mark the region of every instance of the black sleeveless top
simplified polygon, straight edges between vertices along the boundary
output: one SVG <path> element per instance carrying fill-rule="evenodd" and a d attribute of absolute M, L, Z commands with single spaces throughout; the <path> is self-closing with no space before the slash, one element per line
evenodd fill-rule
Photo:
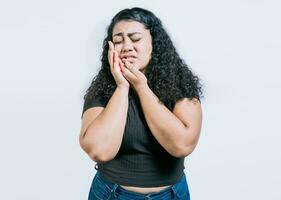
<path fill-rule="evenodd" d="M 137 94 L 131 89 L 129 91 L 129 104 L 126 123 L 121 146 L 116 156 L 110 161 L 103 163 L 97 163 L 97 169 L 105 179 L 111 182 L 126 186 L 147 187 L 156 187 L 175 184 L 180 178 L 184 172 L 184 158 L 178 158 L 171 155 L 160 145 L 151 132 L 145 119 Z M 107 103 L 101 100 L 101 98 L 97 98 L 92 101 L 85 100 L 84 103 L 82 114 L 89 108 L 97 106 L 105 107 Z"/>

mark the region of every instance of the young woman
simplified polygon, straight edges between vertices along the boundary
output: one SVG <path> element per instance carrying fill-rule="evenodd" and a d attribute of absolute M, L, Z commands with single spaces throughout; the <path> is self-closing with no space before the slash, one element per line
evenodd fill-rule
<path fill-rule="evenodd" d="M 135 200 L 142 199 L 182 199 L 186 200 L 190 199 L 189 189 L 184 171 L 184 158 L 191 154 L 198 142 L 202 123 L 201 97 L 202 93 L 202 86 L 197 75 L 196 77 L 178 54 L 170 38 L 162 25 L 161 21 L 150 11 L 141 8 L 123 9 L 114 16 L 108 28 L 106 37 L 103 43 L 102 63 L 100 71 L 94 78 L 84 97 L 84 103 L 82 115 L 82 124 L 79 141 L 82 148 L 96 164 L 97 171 L 92 182 L 88 198 L 90 200 L 100 199 L 104 200 L 113 199 Z"/>

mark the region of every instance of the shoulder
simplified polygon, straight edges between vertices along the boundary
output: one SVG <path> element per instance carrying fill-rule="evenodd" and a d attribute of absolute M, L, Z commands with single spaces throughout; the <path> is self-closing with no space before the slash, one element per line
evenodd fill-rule
<path fill-rule="evenodd" d="M 184 98 L 178 101 L 177 101 L 174 107 L 172 112 L 187 126 L 190 124 L 187 124 L 193 121 L 195 123 L 201 124 L 202 118 L 202 109 L 200 100 L 199 100 L 195 98 L 189 99 L 191 98 Z"/>
<path fill-rule="evenodd" d="M 195 98 L 190 98 L 184 97 L 186 98 L 183 98 L 177 101 L 174 106 L 173 111 L 173 112 L 176 111 L 183 109 L 190 108 L 197 109 L 201 109 L 201 101 L 199 99 Z"/>

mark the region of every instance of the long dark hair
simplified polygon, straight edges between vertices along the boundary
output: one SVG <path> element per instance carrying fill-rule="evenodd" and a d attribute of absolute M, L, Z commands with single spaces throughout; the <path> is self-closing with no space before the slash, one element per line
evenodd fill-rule
<path fill-rule="evenodd" d="M 184 61 L 178 54 L 168 34 L 162 25 L 161 21 L 152 12 L 142 8 L 134 7 L 134 8 L 122 10 L 115 15 L 107 29 L 107 35 L 103 42 L 103 50 L 101 58 L 101 68 L 96 76 L 92 80 L 90 87 L 87 90 L 83 100 L 90 100 L 97 97 L 103 98 L 106 102 L 109 100 L 117 86 L 115 81 L 111 73 L 108 58 L 108 41 L 112 39 L 112 31 L 116 23 L 122 20 L 131 21 L 137 21 L 141 23 L 149 30 L 152 37 L 152 45 L 153 49 L 150 61 L 146 67 L 145 74 L 147 81 L 149 87 L 159 99 L 171 112 L 176 102 L 185 97 L 192 99 L 198 99 L 201 103 L 202 89 L 202 85 L 199 81 L 199 77 L 195 76 Z"/>

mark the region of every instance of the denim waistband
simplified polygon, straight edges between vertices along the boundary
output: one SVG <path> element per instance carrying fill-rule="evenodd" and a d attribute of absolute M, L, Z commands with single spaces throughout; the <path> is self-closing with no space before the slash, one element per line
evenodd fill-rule
<path fill-rule="evenodd" d="M 98 179 L 99 179 L 106 184 L 105 185 L 109 187 L 108 189 L 111 190 L 111 191 L 115 197 L 118 195 L 126 195 L 127 197 L 131 197 L 131 199 L 137 199 L 135 200 L 142 199 L 150 199 L 150 198 L 154 199 L 158 199 L 170 196 L 173 198 L 177 195 L 177 192 L 176 187 L 178 186 L 176 185 L 185 180 L 185 176 L 184 172 L 180 179 L 177 183 L 166 188 L 158 192 L 152 192 L 144 194 L 135 192 L 133 191 L 126 190 L 126 189 L 115 183 L 113 183 L 104 179 L 98 170 L 96 175 Z"/>

